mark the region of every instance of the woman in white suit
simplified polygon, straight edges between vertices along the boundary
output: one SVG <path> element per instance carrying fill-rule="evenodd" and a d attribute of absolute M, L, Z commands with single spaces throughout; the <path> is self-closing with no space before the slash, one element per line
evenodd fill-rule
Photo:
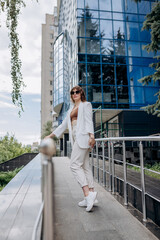
<path fill-rule="evenodd" d="M 92 107 L 91 103 L 86 101 L 85 94 L 83 90 L 80 86 L 75 86 L 70 90 L 71 99 L 74 104 L 68 111 L 66 117 L 63 121 L 61 125 L 60 125 L 47 137 L 51 137 L 56 136 L 58 139 L 67 128 L 69 129 L 69 138 L 71 142 L 72 148 L 70 168 L 74 175 L 76 179 L 82 188 L 84 195 L 84 200 L 77 204 L 81 207 L 86 206 L 86 210 L 88 213 L 92 209 L 95 202 L 97 202 L 96 195 L 97 197 L 97 192 L 94 192 L 94 184 L 92 172 L 89 163 L 89 154 L 90 148 L 93 148 L 95 144 L 94 133 L 93 123 L 92 116 Z"/>

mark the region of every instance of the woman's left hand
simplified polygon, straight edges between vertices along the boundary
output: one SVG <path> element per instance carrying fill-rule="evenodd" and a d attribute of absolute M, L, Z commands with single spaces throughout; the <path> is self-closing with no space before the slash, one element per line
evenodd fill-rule
<path fill-rule="evenodd" d="M 94 138 L 90 138 L 89 141 L 89 147 L 90 145 L 92 149 L 93 148 L 96 142 Z"/>

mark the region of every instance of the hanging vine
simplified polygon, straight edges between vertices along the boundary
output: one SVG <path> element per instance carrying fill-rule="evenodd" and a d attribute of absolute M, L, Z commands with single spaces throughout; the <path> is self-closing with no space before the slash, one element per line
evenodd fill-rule
<path fill-rule="evenodd" d="M 22 0 L 0 0 L 0 13 L 5 12 L 7 17 L 6 18 L 6 26 L 8 29 L 8 33 L 10 42 L 9 46 L 11 54 L 11 72 L 12 86 L 13 86 L 11 95 L 12 97 L 12 102 L 20 109 L 18 113 L 20 117 L 21 111 L 25 111 L 23 110 L 22 99 L 22 90 L 25 86 L 22 75 L 21 71 L 22 63 L 21 59 L 19 57 L 19 51 L 22 47 L 19 40 L 19 36 L 17 32 L 18 20 L 18 18 L 21 12 L 21 9 L 26 6 L 25 2 Z"/>

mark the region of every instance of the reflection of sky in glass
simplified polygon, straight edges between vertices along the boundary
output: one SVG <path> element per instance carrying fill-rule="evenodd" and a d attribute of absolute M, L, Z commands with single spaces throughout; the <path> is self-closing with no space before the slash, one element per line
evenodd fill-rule
<path fill-rule="evenodd" d="M 125 0 L 125 11 L 129 13 L 137 13 L 137 3 L 134 1 L 129 0 Z"/>
<path fill-rule="evenodd" d="M 77 7 L 80 8 L 84 8 L 84 0 L 77 0 Z"/>
<path fill-rule="evenodd" d="M 112 0 L 112 5 L 113 11 L 123 12 L 121 11 L 123 11 L 123 0 L 117 0 L 119 1 L 115 0 Z"/>
<path fill-rule="evenodd" d="M 128 42 L 128 55 L 131 56 L 141 56 L 140 43 L 132 42 Z"/>
<path fill-rule="evenodd" d="M 111 11 L 111 0 L 99 0 L 99 8 L 100 10 L 104 10 Z"/>
<path fill-rule="evenodd" d="M 125 22 L 121 21 L 114 21 L 114 38 L 119 39 L 119 33 L 121 36 L 120 37 L 123 39 L 125 39 Z"/>
<path fill-rule="evenodd" d="M 141 1 L 143 2 L 138 2 L 139 13 L 142 14 L 146 14 L 150 12 L 150 1 Z"/>
<path fill-rule="evenodd" d="M 103 38 L 113 38 L 112 31 L 112 21 L 108 20 L 100 20 L 100 33 L 102 34 L 103 33 L 104 34 Z"/>
<path fill-rule="evenodd" d="M 98 10 L 98 0 L 86 0 L 85 3 L 85 7 L 89 7 L 90 9 L 94 9 Z"/>
<path fill-rule="evenodd" d="M 138 23 L 128 22 L 126 23 L 127 33 L 127 39 L 130 40 L 137 40 L 138 42 L 139 38 L 139 27 Z"/>

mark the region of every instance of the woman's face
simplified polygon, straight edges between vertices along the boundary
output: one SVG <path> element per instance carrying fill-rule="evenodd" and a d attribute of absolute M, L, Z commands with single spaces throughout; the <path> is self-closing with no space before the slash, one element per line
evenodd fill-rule
<path fill-rule="evenodd" d="M 72 94 L 72 97 L 73 101 L 77 102 L 77 101 L 81 100 L 81 93 L 78 89 L 74 89 L 71 91 L 75 94 Z"/>

